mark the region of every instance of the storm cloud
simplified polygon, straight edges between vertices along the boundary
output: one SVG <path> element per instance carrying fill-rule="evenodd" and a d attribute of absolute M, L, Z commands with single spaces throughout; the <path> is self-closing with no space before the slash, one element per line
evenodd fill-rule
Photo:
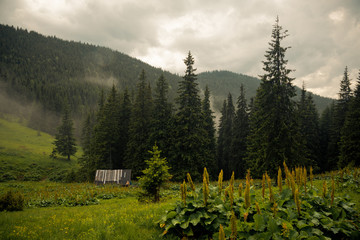
<path fill-rule="evenodd" d="M 189 50 L 194 54 L 198 71 L 228 70 L 253 76 L 263 75 L 262 62 L 270 39 L 272 27 L 278 15 L 283 28 L 289 31 L 289 37 L 284 40 L 284 46 L 291 46 L 287 53 L 289 67 L 296 70 L 291 75 L 297 79 L 293 82 L 300 87 L 304 81 L 307 90 L 324 96 L 336 97 L 345 67 L 348 66 L 351 80 L 355 82 L 360 66 L 360 0 L 319 0 L 315 1 L 281 0 L 226 0 L 222 1 L 214 0 L 163 1 L 157 0 L 109 0 L 105 1 L 89 0 L 74 1 L 70 0 L 0 0 L 0 23 L 20 27 L 65 39 L 79 41 L 109 47 L 142 60 L 152 65 L 176 73 L 182 74 L 184 70 L 183 60 Z"/>

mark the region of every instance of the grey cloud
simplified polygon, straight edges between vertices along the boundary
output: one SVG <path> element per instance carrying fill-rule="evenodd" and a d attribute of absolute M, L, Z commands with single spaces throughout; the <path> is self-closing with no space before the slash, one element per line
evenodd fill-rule
<path fill-rule="evenodd" d="M 196 58 L 196 67 L 201 71 L 223 69 L 256 76 L 262 73 L 262 62 L 271 37 L 271 31 L 277 14 L 280 18 L 280 24 L 291 33 L 283 44 L 293 47 L 286 52 L 290 67 L 297 70 L 292 74 L 296 79 L 295 83 L 301 85 L 304 80 L 308 88 L 327 96 L 335 96 L 346 64 L 352 73 L 360 67 L 359 58 L 360 40 L 360 1 L 356 0 L 339 1 L 335 0 L 300 1 L 294 0 L 226 0 L 222 1 L 214 0 L 163 1 L 159 0 L 142 1 L 138 0 L 118 0 L 108 1 L 86 0 L 82 2 L 65 1 L 66 7 L 52 16 L 45 7 L 33 10 L 29 7 L 32 3 L 28 0 L 1 0 L 0 5 L 0 21 L 6 24 L 24 27 L 48 35 L 55 35 L 62 38 L 106 46 L 148 61 L 158 67 L 182 74 L 183 63 L 180 58 L 178 63 L 173 62 L 182 54 L 185 58 L 187 51 L 191 50 Z M 357 76 L 351 76 L 353 80 Z"/>

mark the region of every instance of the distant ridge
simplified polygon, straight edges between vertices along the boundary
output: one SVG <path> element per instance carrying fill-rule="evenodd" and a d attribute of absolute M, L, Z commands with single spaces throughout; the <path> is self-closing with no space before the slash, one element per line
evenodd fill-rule
<path fill-rule="evenodd" d="M 30 121 L 33 115 L 33 107 L 40 108 L 44 115 L 35 122 L 43 121 L 47 122 L 38 124 L 42 130 L 52 133 L 57 123 L 54 119 L 59 115 L 65 101 L 69 103 L 78 123 L 82 120 L 87 112 L 97 104 L 101 89 L 107 91 L 114 83 L 121 91 L 128 88 L 131 94 L 135 89 L 140 72 L 144 68 L 148 81 L 154 90 L 156 81 L 163 73 L 169 84 L 169 97 L 172 102 L 177 98 L 178 83 L 182 77 L 152 66 L 144 62 L 117 51 L 107 48 L 78 42 L 61 40 L 55 37 L 47 37 L 35 32 L 0 24 L 0 100 L 4 104 L 0 104 L 0 113 L 7 113 L 20 115 Z M 247 98 L 255 96 L 260 79 L 227 71 L 213 71 L 209 72 L 199 73 L 198 77 L 200 90 L 203 90 L 207 84 L 213 96 L 215 112 L 219 112 L 223 101 L 231 91 L 234 101 L 239 94 L 240 83 L 244 84 Z M 331 103 L 331 99 L 314 95 L 314 100 L 320 112 Z M 26 111 L 20 112 L 16 110 L 15 103 L 25 106 Z M 48 117 L 50 113 L 56 115 L 53 119 Z"/>

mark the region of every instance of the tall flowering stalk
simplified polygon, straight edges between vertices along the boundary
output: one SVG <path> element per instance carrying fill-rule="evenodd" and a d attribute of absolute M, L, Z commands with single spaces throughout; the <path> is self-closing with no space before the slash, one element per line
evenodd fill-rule
<path fill-rule="evenodd" d="M 206 177 L 204 174 L 203 181 L 203 194 L 204 204 L 206 207 L 207 203 L 209 194 L 209 188 Z"/>
<path fill-rule="evenodd" d="M 282 172 L 280 167 L 279 166 L 277 181 L 280 194 L 282 191 Z"/>
<path fill-rule="evenodd" d="M 271 184 L 272 186 L 271 181 L 271 179 L 266 172 L 265 175 L 266 177 L 269 190 L 269 198 L 270 202 L 273 202 L 274 198 L 273 199 L 273 194 Z"/>
<path fill-rule="evenodd" d="M 331 205 L 333 205 L 335 192 L 335 182 L 333 178 L 332 180 L 332 184 L 331 199 Z"/>
<path fill-rule="evenodd" d="M 208 186 L 210 182 L 209 179 L 209 175 L 205 166 L 204 170 L 203 175 L 206 179 L 207 184 Z"/>
<path fill-rule="evenodd" d="M 263 174 L 262 179 L 262 197 L 265 198 L 265 174 Z"/>
<path fill-rule="evenodd" d="M 185 206 L 186 204 L 186 198 L 187 192 L 187 188 L 185 180 L 184 180 L 182 184 L 180 186 L 181 194 L 181 198 L 184 204 Z"/>
<path fill-rule="evenodd" d="M 192 189 L 193 192 L 195 192 L 195 186 L 192 180 L 190 173 L 187 173 L 187 179 L 191 189 Z"/>
<path fill-rule="evenodd" d="M 238 188 L 239 197 L 242 197 L 242 192 L 243 190 L 242 189 L 243 187 L 241 182 L 240 181 Z"/>
<path fill-rule="evenodd" d="M 246 184 L 244 196 L 245 200 L 245 204 L 246 208 L 249 208 L 250 206 L 250 182 L 247 178 L 246 180 Z"/>
<path fill-rule="evenodd" d="M 255 202 L 256 209 L 258 214 L 261 215 L 261 212 L 260 207 L 258 203 L 259 202 Z"/>
<path fill-rule="evenodd" d="M 293 174 L 290 174 L 291 181 L 291 185 L 292 193 L 294 196 L 295 194 L 296 187 L 295 180 L 294 178 L 295 178 Z"/>
<path fill-rule="evenodd" d="M 303 175 L 304 184 L 305 196 L 307 192 L 307 171 L 305 167 L 304 168 Z"/>
<path fill-rule="evenodd" d="M 223 170 L 221 170 L 219 174 L 218 181 L 218 194 L 221 195 L 223 187 Z"/>
<path fill-rule="evenodd" d="M 323 185 L 323 198 L 327 197 L 326 196 L 327 190 L 327 184 L 326 180 L 324 180 Z"/>
<path fill-rule="evenodd" d="M 294 198 L 298 213 L 299 217 L 300 216 L 301 208 L 300 203 L 301 205 L 299 198 L 299 192 L 297 188 L 295 191 L 295 193 Z"/>
<path fill-rule="evenodd" d="M 311 189 L 312 191 L 313 183 L 313 169 L 311 165 L 310 168 L 310 179 Z"/>
<path fill-rule="evenodd" d="M 219 240 L 225 240 L 225 235 L 224 230 L 222 225 L 220 223 L 219 232 Z"/>

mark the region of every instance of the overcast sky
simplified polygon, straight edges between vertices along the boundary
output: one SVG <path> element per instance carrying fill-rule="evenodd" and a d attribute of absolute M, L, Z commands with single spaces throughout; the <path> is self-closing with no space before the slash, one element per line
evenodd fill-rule
<path fill-rule="evenodd" d="M 283 46 L 291 46 L 286 55 L 289 62 L 289 67 L 296 70 L 292 75 L 297 79 L 293 82 L 301 87 L 303 80 L 308 90 L 321 95 L 336 98 L 345 67 L 348 66 L 354 88 L 360 65 L 360 0 L 213 0 L 83 0 L 0 0 L 0 23 L 16 26 L 36 31 L 45 35 L 54 35 L 62 39 L 79 41 L 109 47 L 142 60 L 152 65 L 174 73 L 183 74 L 185 67 L 183 61 L 189 50 L 194 54 L 197 72 L 217 70 L 228 70 L 253 76 L 263 74 L 262 63 L 271 35 L 271 31 L 277 15 L 283 28 L 289 31 L 290 36 L 283 41 Z"/>

